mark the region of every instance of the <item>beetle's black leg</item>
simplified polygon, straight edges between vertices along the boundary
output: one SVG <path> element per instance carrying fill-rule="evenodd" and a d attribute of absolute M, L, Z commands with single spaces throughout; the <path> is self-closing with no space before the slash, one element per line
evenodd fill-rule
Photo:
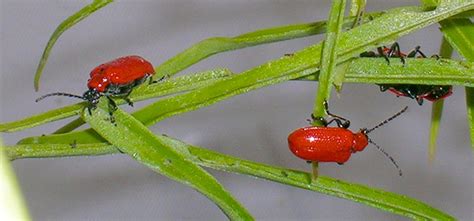
<path fill-rule="evenodd" d="M 345 128 L 347 129 L 350 125 L 350 121 L 341 121 L 343 120 L 336 118 L 334 118 L 327 122 L 327 125 L 324 126 L 326 126 L 332 123 L 332 122 L 336 122 L 336 125 L 341 128 Z"/>
<path fill-rule="evenodd" d="M 407 57 L 411 58 L 415 58 L 417 54 L 421 54 L 419 55 L 424 58 L 428 57 L 420 50 L 421 47 L 420 46 L 416 46 L 415 49 L 412 50 L 407 56 Z"/>
<path fill-rule="evenodd" d="M 339 120 L 337 120 L 336 119 L 336 123 L 341 127 L 348 128 L 350 125 L 350 121 L 340 116 L 333 114 L 329 112 L 329 109 L 327 101 L 324 101 L 324 106 L 327 114 L 332 117 Z M 344 121 L 343 123 L 341 122 Z M 339 124 L 338 122 L 339 121 Z"/>
<path fill-rule="evenodd" d="M 110 96 L 106 96 L 109 102 L 109 109 L 113 110 L 112 111 L 113 113 L 116 109 L 117 111 L 117 106 L 115 102 Z"/>
<path fill-rule="evenodd" d="M 149 84 L 158 83 L 152 80 L 154 79 L 150 76 L 147 76 L 147 77 L 149 80 L 148 84 L 151 85 Z"/>
<path fill-rule="evenodd" d="M 383 92 L 387 91 L 390 87 L 390 86 L 385 85 L 381 84 L 383 85 L 379 85 L 380 91 Z"/>
<path fill-rule="evenodd" d="M 396 57 L 399 57 L 404 67 L 405 65 L 405 57 L 406 56 L 402 55 L 399 44 L 396 42 L 394 43 L 393 43 L 388 52 L 388 57 L 393 57 L 393 56 L 395 53 Z"/>
<path fill-rule="evenodd" d="M 133 107 L 134 105 L 134 104 L 131 100 L 130 98 L 126 97 L 124 99 L 128 104 L 129 106 Z"/>
<path fill-rule="evenodd" d="M 317 117 L 312 114 L 311 113 L 311 117 L 313 122 L 317 121 L 322 123 L 324 127 L 325 125 L 325 128 L 328 124 L 327 120 L 325 118 L 321 117 Z"/>
<path fill-rule="evenodd" d="M 115 117 L 113 116 L 113 112 L 118 108 L 116 104 L 110 96 L 106 96 L 109 102 L 108 101 L 109 113 L 111 123 L 115 124 Z"/>
<path fill-rule="evenodd" d="M 367 51 L 362 53 L 361 52 L 360 57 L 377 57 L 377 54 L 375 52 L 371 51 Z"/>
<path fill-rule="evenodd" d="M 417 103 L 421 106 L 423 103 L 423 97 L 419 96 L 417 96 L 416 99 Z"/>
<path fill-rule="evenodd" d="M 401 53 L 399 44 L 396 42 L 392 44 L 387 54 L 389 57 L 393 57 L 394 54 L 398 55 L 396 56 L 401 56 Z"/>
<path fill-rule="evenodd" d="M 133 103 L 129 97 L 129 96 L 131 93 L 133 89 L 134 88 L 131 88 L 124 97 L 123 99 L 132 107 L 134 106 Z"/>
<path fill-rule="evenodd" d="M 71 142 L 70 145 L 72 149 L 73 149 L 77 147 L 77 140 L 73 140 L 72 144 Z"/>
<path fill-rule="evenodd" d="M 384 49 L 386 49 L 385 45 L 384 47 L 378 47 L 377 50 L 380 56 L 384 57 L 384 58 L 387 62 L 389 66 L 390 64 L 389 55 L 388 57 L 387 53 L 385 53 Z"/>
<path fill-rule="evenodd" d="M 160 78 L 161 79 L 155 80 L 153 80 L 150 76 L 150 80 L 149 84 L 157 83 L 161 81 L 170 77 L 168 74 L 165 74 L 165 75 Z"/>

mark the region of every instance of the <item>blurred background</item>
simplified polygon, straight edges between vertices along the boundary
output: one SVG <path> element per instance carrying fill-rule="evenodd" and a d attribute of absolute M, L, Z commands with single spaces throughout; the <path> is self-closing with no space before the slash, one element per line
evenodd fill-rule
<path fill-rule="evenodd" d="M 78 101 L 65 97 L 55 97 L 36 104 L 35 98 L 47 93 L 59 91 L 80 94 L 85 91 L 90 70 L 97 65 L 123 55 L 139 54 L 157 65 L 204 38 L 216 36 L 232 36 L 267 27 L 326 20 L 330 6 L 330 1 L 208 0 L 118 1 L 107 6 L 65 32 L 54 47 L 44 71 L 39 92 L 33 90 L 33 76 L 46 42 L 60 22 L 84 6 L 86 1 L 19 0 L 1 0 L 1 55 L 1 77 L 0 122 L 12 121 Z M 330 103 L 332 111 L 351 119 L 353 130 L 372 126 L 408 105 L 408 111 L 396 120 L 371 134 L 371 138 L 395 158 L 404 172 L 404 177 L 399 177 L 396 170 L 382 154 L 370 145 L 365 151 L 352 156 L 351 160 L 342 166 L 330 163 L 320 165 L 321 174 L 402 194 L 421 200 L 462 220 L 473 220 L 473 156 L 470 146 L 466 116 L 464 88 L 455 87 L 453 95 L 446 100 L 438 141 L 438 152 L 434 162 L 429 164 L 427 150 L 431 108 L 431 101 L 419 106 L 414 100 L 396 97 L 389 93 L 380 93 L 377 85 L 345 84 L 340 96 L 334 95 Z M 155 173 L 124 155 L 17 160 L 13 164 L 33 218 L 39 220 L 222 220 L 226 218 L 213 203 L 193 190 Z M 317 84 L 313 82 L 287 82 L 240 95 L 208 107 L 164 120 L 150 128 L 157 133 L 163 133 L 190 143 L 242 158 L 278 166 L 309 171 L 310 165 L 292 155 L 287 146 L 286 136 L 296 128 L 307 125 L 306 121 L 312 109 Z M 209 170 L 259 220 L 405 220 L 405 218 L 349 201 L 245 176 Z M 275 43 L 219 54 L 191 67 L 182 74 L 224 67 L 240 72 L 305 47 L 321 40 L 324 36 L 318 36 Z M 407 51 L 420 44 L 426 55 L 438 53 L 441 37 L 437 24 L 399 39 L 402 50 Z M 50 133 L 70 120 L 64 120 L 12 134 L 3 134 L 6 144 L 13 145 L 22 137 Z M 375 11 L 416 4 L 412 1 L 369 1 L 367 11 Z M 136 110 L 148 102 L 136 103 Z"/>

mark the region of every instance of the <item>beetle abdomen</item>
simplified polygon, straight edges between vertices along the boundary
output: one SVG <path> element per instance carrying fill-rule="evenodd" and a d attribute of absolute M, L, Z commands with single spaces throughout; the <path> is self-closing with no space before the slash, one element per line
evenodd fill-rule
<path fill-rule="evenodd" d="M 347 161 L 351 155 L 354 142 L 354 134 L 349 130 L 344 128 L 322 127 L 303 127 L 305 128 L 300 128 L 291 133 L 288 138 L 289 149 L 297 156 L 308 161 L 331 162 L 343 163 Z"/>

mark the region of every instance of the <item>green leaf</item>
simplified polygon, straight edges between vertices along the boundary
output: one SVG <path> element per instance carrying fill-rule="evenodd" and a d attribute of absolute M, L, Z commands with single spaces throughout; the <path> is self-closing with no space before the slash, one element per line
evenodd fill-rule
<path fill-rule="evenodd" d="M 36 71 L 34 81 L 34 87 L 37 92 L 39 88 L 40 79 L 41 75 L 50 53 L 55 43 L 62 33 L 80 21 L 84 19 L 90 15 L 94 12 L 105 6 L 114 0 L 94 0 L 92 3 L 79 10 L 79 11 L 69 17 L 60 24 L 53 33 L 48 42 L 44 50 Z"/>
<path fill-rule="evenodd" d="M 413 84 L 436 85 L 451 85 L 474 86 L 474 62 L 466 62 L 447 59 L 427 59 L 407 58 L 405 67 L 398 58 L 391 58 L 389 66 L 384 58 L 358 58 L 348 62 L 349 67 L 346 69 L 345 74 L 344 82 L 349 83 L 365 83 L 388 84 Z M 297 80 L 315 80 L 314 76 L 309 75 Z"/>
<path fill-rule="evenodd" d="M 325 116 L 325 111 L 323 103 L 326 101 L 329 101 L 331 90 L 333 83 L 335 71 L 334 70 L 336 66 L 337 62 L 337 46 L 342 27 L 342 17 L 343 19 L 346 4 L 346 0 L 334 0 L 332 6 L 328 20 L 329 22 L 325 40 L 323 43 L 320 64 L 319 84 L 315 98 L 313 113 L 314 116 L 322 117 Z M 319 124 L 322 122 L 316 122 L 316 121 L 312 124 Z"/>
<path fill-rule="evenodd" d="M 233 73 L 226 69 L 217 69 L 215 70 L 207 71 L 199 73 L 166 80 L 161 82 L 149 85 L 145 84 L 137 88 L 130 94 L 129 98 L 133 101 L 139 101 L 151 98 L 171 95 L 188 91 L 195 89 L 219 80 L 225 79 Z M 0 132 L 12 132 L 37 126 L 46 123 L 70 117 L 79 114 L 83 108 L 88 105 L 84 102 L 67 106 L 36 115 L 17 121 L 0 124 Z M 116 104 L 125 104 L 126 102 L 122 99 L 116 99 Z M 75 122 L 73 123 L 79 126 L 83 123 L 82 122 Z"/>
<path fill-rule="evenodd" d="M 358 184 L 351 183 L 323 176 L 319 176 L 316 182 L 311 182 L 311 175 L 305 172 L 272 166 L 245 160 L 222 154 L 200 147 L 189 145 L 169 137 L 161 137 L 163 143 L 180 153 L 189 160 L 199 165 L 228 172 L 243 174 L 268 180 L 300 188 L 318 192 L 364 204 L 372 207 L 418 220 L 454 220 L 454 218 L 445 213 L 422 202 L 405 196 Z M 106 143 L 98 144 L 93 145 L 102 145 L 103 151 L 98 151 L 96 146 L 92 146 L 89 144 L 78 144 L 75 149 L 71 149 L 69 145 L 50 145 L 43 143 L 44 144 L 22 145 L 18 145 L 7 148 L 7 152 L 11 159 L 35 157 L 42 157 L 42 154 L 47 157 L 55 156 L 52 153 L 56 152 L 56 157 L 63 156 L 76 156 L 80 152 L 84 152 L 90 150 L 91 155 L 95 155 L 99 152 L 119 153 L 114 147 Z M 77 149 L 85 149 L 81 151 Z"/>
<path fill-rule="evenodd" d="M 85 110 L 82 116 L 84 120 L 90 124 L 92 128 L 109 142 L 139 162 L 145 165 L 151 169 L 174 180 L 191 187 L 202 193 L 210 199 L 232 220 L 253 220 L 250 214 L 231 195 L 217 180 L 199 166 L 184 157 L 181 152 L 175 151 L 170 145 L 166 143 L 163 136 L 156 136 L 150 131 L 143 124 L 127 113 L 118 108 L 113 113 L 116 123 L 111 123 L 109 117 L 109 111 L 107 107 L 108 100 L 102 97 L 99 106 L 90 114 Z"/>

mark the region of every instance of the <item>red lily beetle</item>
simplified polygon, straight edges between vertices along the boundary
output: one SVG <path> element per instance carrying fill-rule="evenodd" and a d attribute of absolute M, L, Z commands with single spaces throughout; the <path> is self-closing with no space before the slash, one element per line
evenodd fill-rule
<path fill-rule="evenodd" d="M 91 71 L 89 80 L 88 81 L 88 90 L 81 96 L 60 92 L 47 94 L 37 99 L 36 102 L 50 96 L 67 96 L 82 99 L 89 102 L 88 110 L 91 114 L 91 109 L 95 109 L 101 96 L 107 96 L 109 103 L 115 110 L 116 104 L 110 97 L 122 97 L 127 101 L 129 105 L 133 106 L 133 104 L 128 97 L 128 96 L 132 91 L 134 87 L 141 84 L 149 78 L 151 83 L 151 76 L 155 74 L 152 64 L 140 56 L 133 55 L 129 56 L 121 57 L 98 66 Z"/>
<path fill-rule="evenodd" d="M 318 120 L 323 122 L 324 126 L 310 126 L 297 129 L 288 136 L 288 141 L 289 149 L 298 157 L 308 161 L 325 162 L 335 162 L 341 164 L 347 162 L 352 154 L 364 150 L 368 143 L 374 144 L 383 154 L 387 156 L 399 171 L 399 175 L 401 176 L 402 172 L 393 158 L 387 154 L 384 150 L 368 138 L 367 134 L 381 126 L 392 120 L 407 110 L 407 107 L 406 107 L 388 119 L 371 129 L 362 129 L 355 133 L 348 129 L 350 121 L 344 118 L 329 112 L 327 102 L 325 102 L 326 113 L 333 118 L 329 121 L 323 118 L 317 118 L 313 116 L 313 120 Z M 338 127 L 326 127 L 333 122 L 336 123 Z"/>

